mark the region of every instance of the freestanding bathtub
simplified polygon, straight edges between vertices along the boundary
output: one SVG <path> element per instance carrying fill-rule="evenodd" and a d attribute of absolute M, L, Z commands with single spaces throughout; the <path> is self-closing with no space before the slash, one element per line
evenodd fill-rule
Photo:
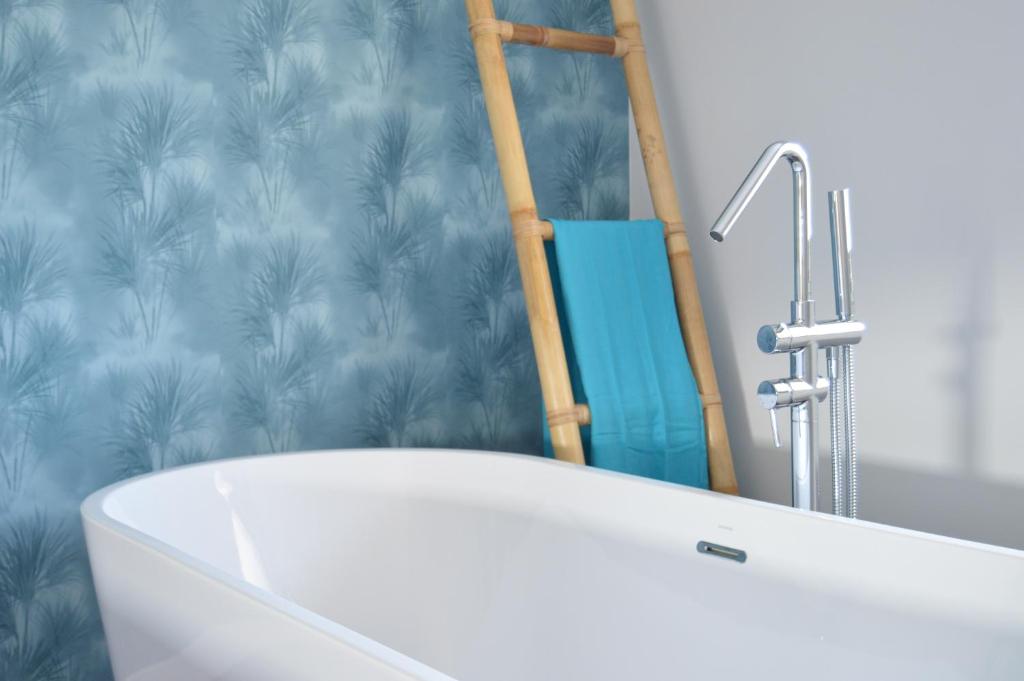
<path fill-rule="evenodd" d="M 1024 553 L 779 507 L 525 456 L 434 450 L 353 450 L 272 456 L 212 462 L 124 482 L 91 495 L 82 506 L 89 553 L 118 681 L 270 680 L 649 681 L 692 679 L 1023 679 L 1024 675 Z"/>

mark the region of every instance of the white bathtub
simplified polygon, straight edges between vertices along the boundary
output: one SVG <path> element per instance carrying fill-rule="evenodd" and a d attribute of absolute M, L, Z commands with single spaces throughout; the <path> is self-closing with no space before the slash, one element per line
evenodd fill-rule
<path fill-rule="evenodd" d="M 222 461 L 161 473 L 110 487 L 89 497 L 82 508 L 90 558 L 116 674 L 120 681 L 232 680 L 262 681 L 418 679 L 472 681 L 678 681 L 682 679 L 1024 679 L 1024 553 L 816 514 L 523 456 L 447 451 L 371 450 L 309 453 Z M 704 541 L 746 552 L 745 563 L 697 549 Z"/>

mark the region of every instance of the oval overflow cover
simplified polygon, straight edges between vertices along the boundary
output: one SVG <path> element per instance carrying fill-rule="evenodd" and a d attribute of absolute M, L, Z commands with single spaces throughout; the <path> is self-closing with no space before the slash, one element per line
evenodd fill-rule
<path fill-rule="evenodd" d="M 746 561 L 747 555 L 745 551 L 738 549 L 700 540 L 697 544 L 697 551 L 703 554 L 712 555 L 742 563 Z"/>

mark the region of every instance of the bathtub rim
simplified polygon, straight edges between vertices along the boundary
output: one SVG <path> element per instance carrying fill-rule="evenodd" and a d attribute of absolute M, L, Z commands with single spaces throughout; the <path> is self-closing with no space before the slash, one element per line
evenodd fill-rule
<path fill-rule="evenodd" d="M 848 518 L 821 511 L 802 510 L 781 504 L 712 491 L 589 466 L 584 466 L 537 455 L 487 450 L 403 447 L 353 448 L 324 449 L 245 455 L 193 463 L 143 474 L 112 483 L 89 494 L 80 505 L 80 515 L 97 523 L 122 529 L 131 536 L 137 535 L 143 544 L 188 556 L 172 546 L 126 524 L 109 515 L 103 507 L 104 501 L 122 488 L 154 477 L 177 472 L 221 465 L 240 465 L 250 461 L 266 461 L 270 459 L 301 458 L 340 454 L 405 455 L 426 456 L 439 455 L 475 457 L 483 455 L 538 465 L 577 470 L 585 475 L 605 476 L 631 485 L 648 486 L 710 498 L 723 503 L 729 503 L 778 514 L 811 518 L 826 522 L 872 530 L 918 540 L 976 550 L 1024 560 L 1024 550 L 1011 547 L 955 537 L 857 518 Z M 203 561 L 195 561 L 204 565 L 210 565 Z"/>
<path fill-rule="evenodd" d="M 452 677 L 400 651 L 272 592 L 256 586 L 112 516 L 104 508 L 105 501 L 123 488 L 156 476 L 204 467 L 241 466 L 251 460 L 263 461 L 303 457 L 313 459 L 327 455 L 348 454 L 407 456 L 437 456 L 478 457 L 483 454 L 533 465 L 574 469 L 585 475 L 609 476 L 626 484 L 662 488 L 712 498 L 721 503 L 734 504 L 774 514 L 790 514 L 820 521 L 849 525 L 915 540 L 970 549 L 1024 561 L 1024 550 L 946 536 L 864 520 L 841 517 L 821 512 L 806 511 L 778 504 L 679 485 L 527 454 L 461 449 L 431 448 L 355 448 L 351 449 L 328 449 L 242 456 L 196 463 L 144 474 L 114 483 L 92 493 L 79 505 L 82 522 L 118 536 L 147 551 L 155 553 L 201 578 L 217 582 L 262 606 L 273 610 L 318 634 L 334 638 L 356 652 L 421 681 L 458 681 Z"/>

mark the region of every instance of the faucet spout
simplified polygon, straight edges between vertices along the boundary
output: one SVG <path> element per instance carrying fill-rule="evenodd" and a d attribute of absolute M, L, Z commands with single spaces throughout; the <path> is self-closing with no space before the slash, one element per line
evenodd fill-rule
<path fill-rule="evenodd" d="M 793 179 L 794 227 L 794 289 L 793 322 L 811 324 L 810 313 L 810 272 L 809 257 L 812 228 L 810 206 L 811 180 L 807 153 L 801 145 L 793 142 L 777 142 L 767 147 L 712 227 L 710 234 L 713 239 L 720 242 L 724 240 L 777 163 L 784 158 L 790 163 Z"/>

